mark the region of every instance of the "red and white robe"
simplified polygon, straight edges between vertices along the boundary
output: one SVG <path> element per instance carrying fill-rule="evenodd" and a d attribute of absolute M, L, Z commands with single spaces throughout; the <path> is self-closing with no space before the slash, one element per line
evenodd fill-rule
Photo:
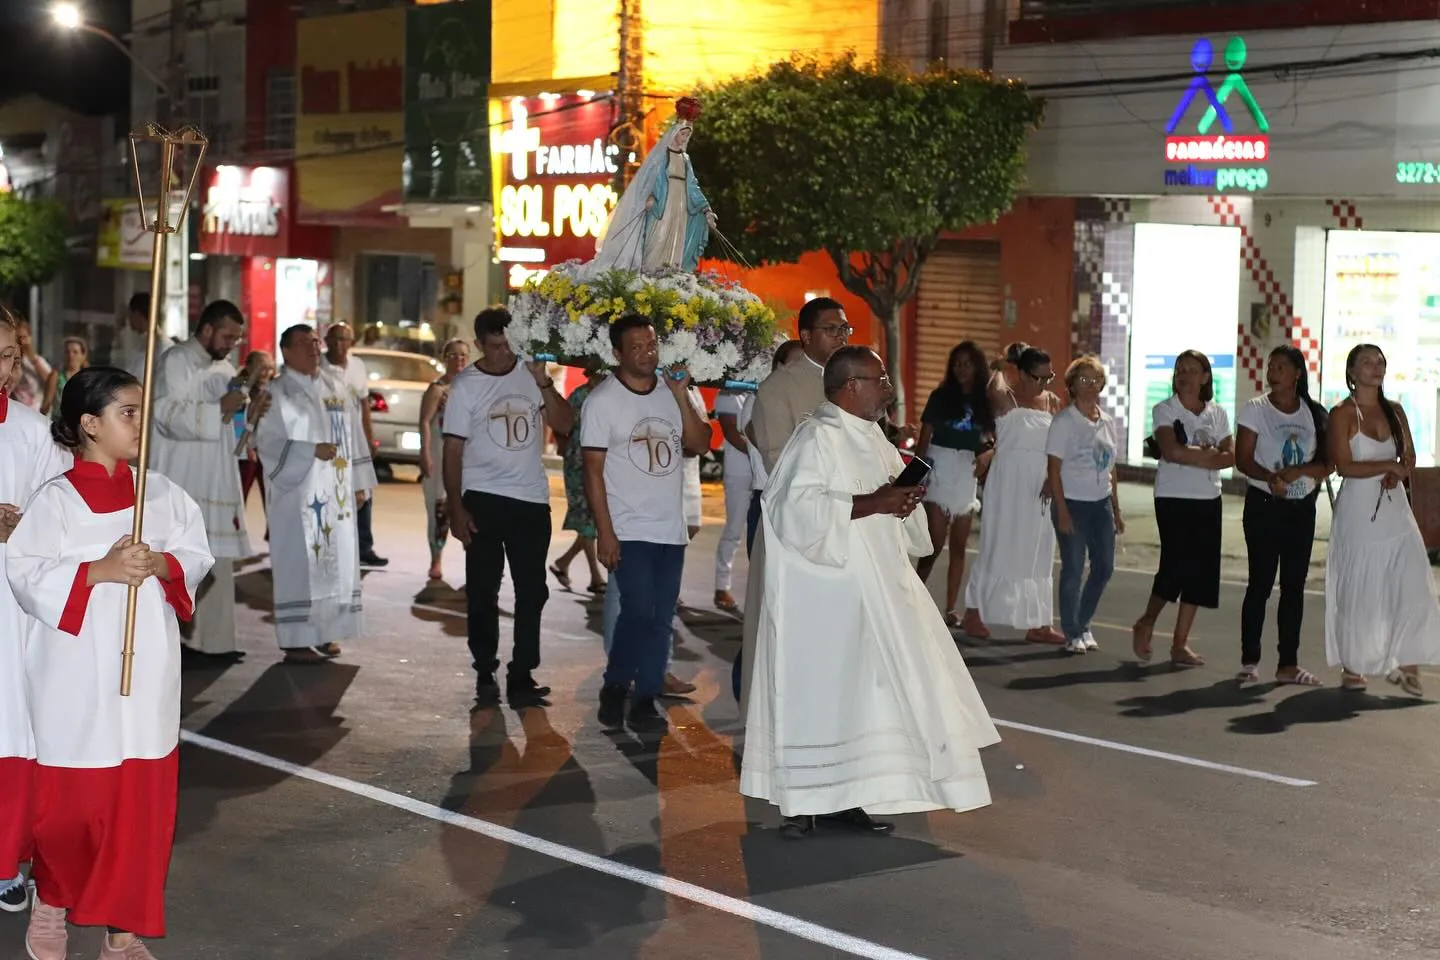
<path fill-rule="evenodd" d="M 147 579 L 139 590 L 131 696 L 120 697 L 121 663 L 128 586 L 112 582 L 87 586 L 90 564 L 103 558 L 118 539 L 132 532 L 135 479 L 124 462 L 111 474 L 98 464 L 78 460 L 73 469 L 41 487 L 10 539 L 5 574 L 20 607 L 34 619 L 26 640 L 25 673 L 36 756 L 32 872 L 42 902 L 69 910 L 73 924 L 110 926 L 146 937 L 164 936 L 164 889 L 173 841 L 176 808 L 181 681 L 180 640 L 177 617 L 191 617 L 196 589 L 213 563 L 201 510 L 185 492 L 158 473 L 148 474 L 143 540 L 169 560 L 170 580 Z"/>
<path fill-rule="evenodd" d="M 14 598 L 6 580 L 0 576 L 0 886 L 18 874 L 20 863 L 30 858 L 30 802 L 33 785 L 34 749 L 25 689 L 23 640 L 29 620 Z M 10 402 L 6 393 L 0 391 L 0 503 L 12 504 L 22 510 L 42 483 L 70 468 L 72 456 L 52 441 L 49 420 L 22 404 Z M 4 563 L 8 545 L 0 542 L 0 570 Z"/>

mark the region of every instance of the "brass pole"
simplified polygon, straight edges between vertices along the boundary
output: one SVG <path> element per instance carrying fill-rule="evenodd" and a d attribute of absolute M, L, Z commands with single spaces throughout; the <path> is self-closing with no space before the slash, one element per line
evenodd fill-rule
<path fill-rule="evenodd" d="M 143 524 L 150 445 L 156 336 L 167 264 L 166 253 L 170 226 L 168 222 L 170 198 L 169 181 L 174 159 L 175 143 L 167 139 L 161 142 L 161 191 L 157 197 L 151 270 L 150 301 L 142 392 L 141 425 L 132 537 L 134 543 L 143 543 Z M 135 646 L 134 638 L 139 588 L 132 584 L 128 589 L 122 662 L 121 696 L 130 696 Z"/>

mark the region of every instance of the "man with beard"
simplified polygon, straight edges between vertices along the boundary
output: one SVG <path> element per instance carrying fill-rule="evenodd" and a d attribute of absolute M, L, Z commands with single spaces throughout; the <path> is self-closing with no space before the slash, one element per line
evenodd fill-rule
<path fill-rule="evenodd" d="M 240 310 L 230 301 L 218 300 L 205 307 L 190 339 L 168 349 L 156 362 L 153 417 L 156 424 L 153 467 L 182 488 L 201 508 L 215 564 L 199 589 L 188 647 L 200 655 L 234 662 L 244 656 L 235 648 L 235 612 L 234 561 L 250 554 L 239 471 L 236 464 L 234 418 L 239 416 L 257 420 L 270 402 L 264 395 L 246 410 L 248 395 L 228 357 L 242 336 L 245 324 Z"/>

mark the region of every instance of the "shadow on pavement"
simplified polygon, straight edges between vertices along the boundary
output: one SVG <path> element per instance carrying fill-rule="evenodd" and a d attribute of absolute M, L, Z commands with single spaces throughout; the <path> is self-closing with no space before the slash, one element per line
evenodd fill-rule
<path fill-rule="evenodd" d="M 1334 687 L 1313 689 L 1287 698 L 1276 703 L 1271 711 L 1231 718 L 1228 731 L 1239 734 L 1259 735 L 1282 733 L 1293 725 L 1339 722 L 1356 719 L 1366 712 L 1399 710 L 1435 706 L 1435 702 L 1399 696 L 1381 697 L 1362 692 L 1344 690 Z"/>
<path fill-rule="evenodd" d="M 184 719 L 207 704 L 201 698 L 205 692 L 236 664 L 204 660 L 182 664 L 181 683 L 181 718 Z"/>
<path fill-rule="evenodd" d="M 1187 688 L 1160 695 L 1135 697 L 1117 701 L 1117 706 L 1126 707 L 1121 716 L 1139 718 L 1179 715 L 1202 709 L 1229 709 L 1260 705 L 1274 685 L 1244 685 L 1233 679 L 1223 679 L 1203 688 Z"/>
<path fill-rule="evenodd" d="M 450 876 L 473 906 L 465 939 L 484 938 L 484 927 L 496 910 L 519 915 L 504 937 L 507 943 L 530 943 L 554 949 L 585 948 L 609 932 L 642 924 L 641 903 L 648 893 L 632 883 L 596 877 L 595 872 L 492 840 L 461 828 L 446 826 L 441 832 L 440 847 Z M 526 708 L 518 713 L 524 734 L 523 749 L 510 737 L 507 712 L 499 708 L 479 710 L 471 716 L 470 767 L 453 775 L 443 808 L 589 852 L 603 851 L 603 834 L 596 820 L 596 793 L 588 775 L 575 759 L 570 743 L 554 731 L 544 708 Z M 639 848 L 638 860 L 653 859 L 653 849 Z M 651 870 L 654 866 L 617 855 L 617 859 Z M 454 951 L 425 950 L 427 956 L 450 955 Z"/>
<path fill-rule="evenodd" d="M 253 685 L 200 731 L 202 735 L 261 752 L 301 766 L 311 766 L 345 738 L 344 718 L 335 714 L 339 704 L 360 668 L 334 662 L 315 666 L 272 665 Z M 209 827 L 221 802 L 238 796 L 263 792 L 286 780 L 289 775 L 198 747 L 181 745 L 181 812 L 177 825 L 176 844 Z"/>
<path fill-rule="evenodd" d="M 1048 676 L 1026 677 L 1017 678 L 1007 683 L 1007 688 L 1017 690 L 1048 690 L 1085 684 L 1108 683 L 1131 683 L 1142 682 L 1153 676 L 1171 671 L 1168 664 L 1140 664 L 1130 661 L 1121 661 L 1109 669 L 1069 672 Z M 1067 658 L 1063 651 L 1058 650 L 1049 656 Z M 1023 659 L 1033 660 L 1045 658 L 1032 656 Z"/>

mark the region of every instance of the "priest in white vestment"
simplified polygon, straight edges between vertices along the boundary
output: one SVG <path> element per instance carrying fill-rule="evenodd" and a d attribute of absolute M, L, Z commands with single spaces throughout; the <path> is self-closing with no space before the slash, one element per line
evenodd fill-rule
<path fill-rule="evenodd" d="M 991 795 L 978 751 L 1000 739 L 943 619 L 913 569 L 912 560 L 932 551 L 925 516 L 915 512 L 923 489 L 891 486 L 904 464 L 877 424 L 893 393 L 879 357 L 865 347 L 844 347 L 834 353 L 825 367 L 826 402 L 800 424 L 780 455 L 763 498 L 762 520 L 767 552 L 740 792 L 778 805 L 785 820 L 782 836 L 806 837 L 819 823 L 872 833 L 887 833 L 892 827 L 869 816 L 946 809 L 964 811 L 988 805 Z"/>
<path fill-rule="evenodd" d="M 272 565 L 275 621 L 279 643 L 288 663 L 318 663 L 340 655 L 339 640 L 361 635 L 361 587 L 357 511 L 365 491 L 375 486 L 374 471 L 357 404 L 342 382 L 320 368 L 321 344 L 312 327 L 297 324 L 283 332 L 281 341 L 285 370 L 270 386 L 271 407 L 255 430 L 256 444 L 265 473 Z"/>
<path fill-rule="evenodd" d="M 236 649 L 234 562 L 250 555 L 251 547 L 246 529 L 241 480 L 235 455 L 234 417 L 246 417 L 247 394 L 228 358 L 243 334 L 244 322 L 238 306 L 220 299 L 203 309 L 192 338 L 167 350 L 157 362 L 154 395 L 154 467 L 183 489 L 201 507 L 214 564 L 199 593 L 192 630 L 185 630 L 190 648 L 205 656 L 236 662 L 245 655 Z M 264 412 L 263 402 L 247 411 L 252 418 Z"/>

